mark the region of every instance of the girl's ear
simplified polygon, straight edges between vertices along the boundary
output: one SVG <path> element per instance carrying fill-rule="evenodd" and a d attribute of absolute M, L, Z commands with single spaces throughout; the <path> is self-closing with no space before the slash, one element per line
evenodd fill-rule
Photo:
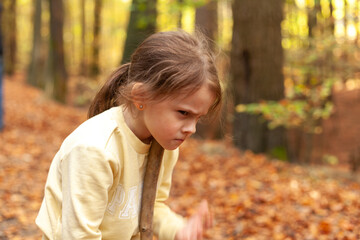
<path fill-rule="evenodd" d="M 131 91 L 131 95 L 133 104 L 140 110 L 143 110 L 144 102 L 144 96 L 143 98 L 144 92 L 144 87 L 143 83 L 140 83 L 138 82 L 134 84 Z M 137 107 L 139 106 L 143 106 L 141 108 Z"/>

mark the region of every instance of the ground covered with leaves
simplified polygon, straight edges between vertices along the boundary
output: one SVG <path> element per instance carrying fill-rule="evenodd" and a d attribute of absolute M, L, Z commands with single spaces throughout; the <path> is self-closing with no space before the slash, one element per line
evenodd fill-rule
<path fill-rule="evenodd" d="M 299 166 L 267 159 L 264 155 L 256 155 L 249 152 L 241 152 L 223 142 L 191 140 L 182 146 L 180 158 L 174 173 L 172 190 L 168 204 L 178 213 L 188 216 L 196 209 L 198 203 L 203 199 L 207 199 L 211 206 L 216 225 L 206 233 L 205 239 L 267 239 L 283 240 L 288 239 L 316 240 L 321 239 L 360 239 L 360 184 L 350 173 L 328 167 L 313 167 Z M 57 104 L 46 97 L 38 90 L 25 85 L 20 77 L 5 80 L 5 128 L 0 135 L 0 239 L 40 239 L 41 234 L 34 223 L 43 195 L 43 190 L 51 160 L 65 137 L 79 124 L 86 119 L 86 110 Z"/>

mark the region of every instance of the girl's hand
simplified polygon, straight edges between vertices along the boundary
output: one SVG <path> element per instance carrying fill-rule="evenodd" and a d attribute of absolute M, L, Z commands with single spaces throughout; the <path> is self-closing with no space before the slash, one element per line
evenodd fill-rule
<path fill-rule="evenodd" d="M 175 237 L 175 240 L 198 240 L 203 239 L 203 232 L 207 229 L 211 227 L 212 227 L 213 223 L 212 217 L 210 211 L 209 212 L 208 202 L 205 200 L 203 200 L 198 208 L 196 213 L 190 217 L 186 224 L 182 229 L 178 231 Z"/>

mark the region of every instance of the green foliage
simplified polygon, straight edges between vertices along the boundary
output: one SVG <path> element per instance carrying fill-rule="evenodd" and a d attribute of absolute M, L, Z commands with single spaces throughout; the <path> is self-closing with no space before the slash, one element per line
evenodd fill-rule
<path fill-rule="evenodd" d="M 285 147 L 277 147 L 272 149 L 269 155 L 270 155 L 270 156 L 282 161 L 286 161 L 288 160 L 288 156 L 287 151 Z"/>
<path fill-rule="evenodd" d="M 236 107 L 236 112 L 246 112 L 252 114 L 260 114 L 264 119 L 268 121 L 268 125 L 270 129 L 273 129 L 280 126 L 283 126 L 287 128 L 302 127 L 308 132 L 320 133 L 321 129 L 317 123 L 319 119 L 325 119 L 329 117 L 333 109 L 333 105 L 330 101 L 326 101 L 324 106 L 322 103 L 325 101 L 322 99 L 316 103 L 311 101 L 303 100 L 284 99 L 280 101 L 265 101 L 258 103 L 254 103 L 245 105 L 241 104 Z M 311 95 L 317 98 L 319 96 Z"/>
<path fill-rule="evenodd" d="M 187 8 L 197 8 L 202 6 L 212 1 L 218 1 L 216 0 L 181 0 L 183 1 L 175 0 L 168 0 L 166 5 L 167 5 L 169 13 L 173 14 L 176 13 L 183 11 Z"/>
<path fill-rule="evenodd" d="M 200 7 L 206 4 L 211 1 L 215 1 L 213 0 L 185 0 L 181 1 L 175 0 L 171 0 L 172 3 L 175 8 L 181 8 L 179 9 L 186 7 L 196 7 L 194 8 Z"/>
<path fill-rule="evenodd" d="M 358 67 L 356 58 L 360 53 L 359 48 L 354 44 L 344 43 L 340 43 L 333 37 L 322 38 L 318 38 L 309 43 L 309 47 L 304 49 L 288 50 L 284 69 L 285 77 L 285 99 L 278 101 L 262 101 L 245 105 L 243 104 L 236 106 L 236 111 L 259 115 L 268 122 L 268 126 L 272 129 L 281 126 L 288 128 L 299 128 L 308 133 L 322 133 L 321 120 L 329 117 L 333 111 L 333 105 L 331 95 L 335 84 L 343 82 L 350 78 L 354 78 Z"/>
<path fill-rule="evenodd" d="M 333 155 L 327 155 L 329 154 L 325 155 L 324 155 L 322 159 L 323 163 L 333 165 L 335 165 L 339 163 L 339 161 L 337 157 Z"/>

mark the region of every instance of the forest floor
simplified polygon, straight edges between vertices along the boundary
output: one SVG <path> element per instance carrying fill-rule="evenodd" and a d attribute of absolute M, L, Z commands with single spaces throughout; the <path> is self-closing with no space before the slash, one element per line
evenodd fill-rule
<path fill-rule="evenodd" d="M 302 166 L 279 161 L 269 160 L 263 155 L 256 155 L 250 152 L 242 152 L 220 141 L 203 141 L 191 139 L 181 147 L 181 155 L 174 172 L 172 190 L 168 203 L 173 210 L 187 217 L 196 209 L 197 204 L 203 199 L 207 199 L 211 206 L 216 225 L 205 233 L 205 239 L 245 239 L 268 240 L 303 239 L 307 240 L 330 239 L 360 239 L 360 188 L 359 173 L 351 174 L 345 165 L 330 165 Z M 5 128 L 0 134 L 0 240 L 39 239 L 41 234 L 34 222 L 42 200 L 44 186 L 51 161 L 64 138 L 78 125 L 86 119 L 86 110 L 56 103 L 50 100 L 40 91 L 24 84 L 22 76 L 4 80 Z M 354 119 L 354 113 L 360 115 L 359 93 L 355 94 L 352 100 L 347 99 L 350 95 L 346 93 L 335 99 L 339 107 L 348 100 L 347 109 L 339 109 L 333 120 L 329 119 L 328 127 L 323 130 L 326 137 L 334 136 L 321 145 L 322 149 L 330 147 L 330 154 L 342 154 L 339 159 L 346 158 L 350 150 L 357 144 L 358 136 L 353 136 L 360 122 Z"/>

